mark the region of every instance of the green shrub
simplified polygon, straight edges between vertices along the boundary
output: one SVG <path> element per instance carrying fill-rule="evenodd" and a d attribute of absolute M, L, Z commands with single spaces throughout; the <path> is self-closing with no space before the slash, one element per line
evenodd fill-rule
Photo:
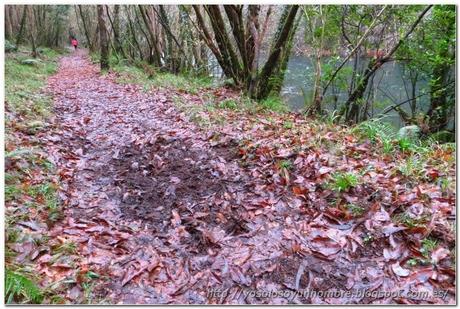
<path fill-rule="evenodd" d="M 433 134 L 429 136 L 435 141 L 441 143 L 448 143 L 455 142 L 455 134 L 451 133 L 453 132 L 445 131 L 440 131 Z"/>
<path fill-rule="evenodd" d="M 414 150 L 415 146 L 414 141 L 408 138 L 401 138 L 398 140 L 398 144 L 401 151 L 406 152 Z"/>

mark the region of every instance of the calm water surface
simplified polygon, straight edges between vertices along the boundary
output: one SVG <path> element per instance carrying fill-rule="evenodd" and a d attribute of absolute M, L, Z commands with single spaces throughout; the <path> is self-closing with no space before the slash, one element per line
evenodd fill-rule
<path fill-rule="evenodd" d="M 376 116 L 387 107 L 394 104 L 408 100 L 412 91 L 410 83 L 406 80 L 406 84 L 404 84 L 404 64 L 393 61 L 384 64 L 376 73 L 373 80 L 373 89 L 370 100 L 373 104 L 372 114 Z M 305 109 L 304 94 L 306 95 L 307 100 L 311 100 L 314 83 L 314 64 L 309 57 L 301 56 L 291 56 L 289 61 L 281 94 L 289 106 L 292 111 L 301 111 Z M 342 89 L 329 87 L 325 97 L 325 108 L 329 110 L 335 110 L 335 104 L 340 106 L 348 99 L 348 88 Z M 397 112 L 393 111 L 388 113 L 384 120 L 389 122 L 396 127 L 404 126 Z M 429 103 L 429 95 L 418 98 L 417 104 L 423 108 L 427 108 Z M 421 88 L 426 85 L 426 81 L 419 81 L 416 86 L 416 95 L 423 94 L 426 90 Z M 353 59 L 341 70 L 351 70 L 353 63 Z M 360 65 L 365 66 L 369 60 L 365 58 L 358 59 Z M 401 107 L 409 112 L 410 108 L 408 102 Z M 332 99 L 333 95 L 337 96 L 337 103 L 334 104 Z M 369 93 L 369 88 L 366 92 L 365 99 Z M 325 62 L 330 59 L 324 59 Z"/>

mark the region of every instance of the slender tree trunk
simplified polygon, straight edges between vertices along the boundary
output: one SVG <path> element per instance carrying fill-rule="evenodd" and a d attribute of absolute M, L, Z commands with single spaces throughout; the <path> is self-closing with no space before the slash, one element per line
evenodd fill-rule
<path fill-rule="evenodd" d="M 309 30 L 313 33 L 314 29 L 314 24 L 321 23 L 321 34 L 319 40 L 320 41 L 313 44 L 316 46 L 315 53 L 315 60 L 316 58 L 315 67 L 315 73 L 313 93 L 312 99 L 312 103 L 306 112 L 308 115 L 321 114 L 322 93 L 321 84 L 321 79 L 322 67 L 321 65 L 323 48 L 324 48 L 325 25 L 325 21 L 323 13 L 322 7 L 323 6 L 319 5 L 319 18 L 317 21 L 315 17 L 312 21 L 310 16 L 305 10 L 305 15 L 309 20 L 309 24 L 311 25 Z M 313 35 L 313 40 L 316 41 L 316 40 Z"/>
<path fill-rule="evenodd" d="M 143 5 L 139 5 L 138 7 L 145 25 L 150 36 L 150 40 L 155 52 L 152 55 L 152 51 L 150 56 L 155 60 L 155 63 L 157 67 L 161 67 L 161 53 L 157 40 L 157 38 L 154 32 L 153 25 L 152 25 L 150 16 L 146 10 Z"/>
<path fill-rule="evenodd" d="M 415 117 L 416 113 L 417 104 L 416 93 L 416 89 L 418 78 L 418 71 L 417 73 L 416 71 L 415 76 L 411 76 L 411 102 L 410 100 L 411 111 L 412 117 Z"/>
<path fill-rule="evenodd" d="M 27 24 L 28 32 L 28 36 L 30 40 L 32 51 L 31 55 L 35 58 L 38 56 L 37 51 L 36 41 L 35 20 L 33 12 L 32 6 L 26 4 L 25 9 L 26 9 L 28 25 Z"/>
<path fill-rule="evenodd" d="M 26 22 L 27 12 L 27 6 L 25 5 L 24 4 L 23 11 L 20 26 L 18 34 L 16 40 L 16 46 L 19 46 L 23 38 L 24 30 Z"/>
<path fill-rule="evenodd" d="M 367 68 L 364 73 L 364 75 L 360 81 L 358 82 L 357 86 L 350 96 L 345 104 L 344 108 L 340 114 L 341 116 L 345 115 L 346 122 L 351 123 L 357 123 L 359 120 L 359 106 L 362 99 L 365 91 L 367 87 L 369 80 L 372 76 L 382 65 L 390 60 L 392 56 L 397 50 L 405 40 L 407 40 L 410 34 L 414 31 L 416 27 L 421 21 L 427 12 L 431 9 L 432 5 L 429 5 L 421 12 L 416 21 L 412 24 L 410 28 L 406 33 L 397 43 L 386 55 L 381 58 L 372 59 L 369 63 Z"/>
<path fill-rule="evenodd" d="M 246 23 L 243 22 L 243 6 L 235 5 L 225 5 L 224 9 L 231 28 L 231 32 L 226 30 L 226 24 L 218 5 L 208 5 L 203 6 L 209 18 L 212 33 L 208 28 L 198 5 L 193 5 L 199 28 L 199 34 L 214 55 L 226 76 L 233 79 L 235 85 L 243 88 L 252 98 L 263 99 L 273 92 L 279 93 L 281 86 L 273 82 L 273 78 L 282 81 L 289 57 L 295 30 L 300 20 L 296 20 L 296 16 L 299 6 L 295 5 L 286 7 L 278 25 L 278 30 L 273 41 L 268 58 L 260 73 L 258 73 L 258 57 L 261 43 L 265 30 L 266 22 L 261 35 L 258 22 L 259 6 L 249 6 Z M 267 14 L 266 23 L 270 14 L 270 8 Z"/>
<path fill-rule="evenodd" d="M 4 8 L 5 12 L 5 38 L 9 40 L 12 38 L 12 34 L 13 32 L 12 28 L 11 11 L 11 7 L 10 5 L 6 5 Z"/>
<path fill-rule="evenodd" d="M 100 54 L 101 52 L 100 60 L 101 70 L 107 70 L 109 69 L 108 50 L 108 44 L 107 31 L 105 22 L 104 17 L 104 6 L 102 5 L 97 5 L 98 19 L 99 36 L 100 44 Z"/>
<path fill-rule="evenodd" d="M 94 47 L 91 36 L 90 36 L 86 19 L 85 15 L 83 13 L 82 5 L 78 5 L 80 15 L 82 22 L 83 27 L 86 39 L 88 43 L 88 48 L 89 46 L 90 51 L 94 51 Z"/>
<path fill-rule="evenodd" d="M 205 9 L 210 19 L 214 34 L 215 39 L 222 55 L 222 59 L 227 69 L 226 70 L 231 74 L 228 76 L 233 78 L 237 86 L 243 85 L 244 72 L 243 74 L 242 70 L 243 66 L 242 66 L 234 49 L 231 43 L 231 41 L 226 30 L 225 25 L 220 9 L 218 5 L 206 5 Z"/>
<path fill-rule="evenodd" d="M 365 32 L 356 45 L 353 49 L 334 72 L 326 83 L 326 84 L 323 89 L 323 96 L 324 96 L 327 90 L 331 83 L 332 83 L 339 72 L 345 65 L 348 61 L 359 49 L 364 42 L 364 41 L 370 34 L 372 30 L 376 25 L 376 23 L 385 10 L 387 6 L 384 6 L 373 20 Z"/>
<path fill-rule="evenodd" d="M 238 85 L 238 80 L 230 66 L 228 59 L 225 59 L 218 46 L 215 45 L 212 38 L 209 30 L 206 25 L 204 18 L 202 14 L 200 6 L 196 5 L 192 5 L 196 15 L 199 28 L 198 33 L 214 55 L 217 61 L 221 67 L 224 73 L 228 78 L 232 78 Z"/>
<path fill-rule="evenodd" d="M 114 15 L 113 19 L 112 19 L 108 5 L 106 5 L 106 8 L 107 16 L 109 20 L 111 27 L 113 31 L 114 41 L 113 46 L 114 44 L 114 50 L 117 56 L 117 60 L 119 55 L 123 57 L 124 58 L 126 58 L 126 55 L 122 47 L 122 45 L 120 39 L 120 13 L 119 15 L 120 10 L 120 6 L 118 5 L 114 5 Z"/>
<path fill-rule="evenodd" d="M 449 65 L 440 65 L 434 69 L 430 84 L 431 89 L 430 94 L 430 107 L 427 113 L 430 130 L 432 132 L 437 132 L 444 129 L 448 123 L 448 103 L 447 105 L 448 87 L 445 86 L 449 83 L 448 82 L 450 70 L 451 69 Z"/>
<path fill-rule="evenodd" d="M 254 95 L 256 89 L 256 85 L 258 66 L 258 61 L 260 54 L 260 44 L 261 42 L 259 33 L 260 31 L 260 26 L 258 20 L 259 18 L 260 6 L 256 5 L 250 5 L 249 8 L 247 28 L 250 35 L 246 43 L 246 49 L 248 52 L 248 66 L 249 71 L 248 90 L 248 96 Z"/>
<path fill-rule="evenodd" d="M 114 14 L 113 27 L 114 37 L 115 47 L 116 51 L 124 57 L 126 57 L 126 56 L 123 49 L 120 38 L 120 5 L 114 5 Z"/>
<path fill-rule="evenodd" d="M 137 39 L 137 36 L 134 28 L 133 23 L 129 9 L 130 9 L 129 6 L 125 6 L 126 16 L 127 16 L 129 28 L 131 32 L 132 37 L 136 47 L 139 53 L 140 60 L 143 60 L 144 58 L 143 54 L 142 49 Z"/>

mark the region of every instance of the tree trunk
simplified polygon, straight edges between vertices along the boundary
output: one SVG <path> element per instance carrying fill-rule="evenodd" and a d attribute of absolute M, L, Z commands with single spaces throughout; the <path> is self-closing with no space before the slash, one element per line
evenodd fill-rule
<path fill-rule="evenodd" d="M 23 38 L 24 30 L 26 22 L 27 12 L 27 6 L 25 5 L 24 4 L 23 11 L 20 26 L 20 27 L 16 40 L 16 46 L 19 46 Z"/>
<path fill-rule="evenodd" d="M 279 22 L 278 31 L 273 42 L 268 59 L 260 73 L 258 73 L 258 59 L 261 41 L 263 37 L 271 10 L 270 8 L 267 13 L 267 17 L 262 32 L 260 32 L 258 20 L 259 12 L 259 6 L 249 6 L 246 23 L 243 22 L 243 7 L 236 5 L 225 5 L 224 9 L 232 31 L 228 32 L 219 5 L 208 5 L 204 7 L 211 23 L 213 37 L 207 27 L 199 6 L 193 5 L 200 30 L 199 34 L 214 55 L 226 76 L 233 79 L 235 85 L 241 87 L 254 99 L 264 99 L 271 93 L 278 93 L 281 86 L 272 82 L 274 78 L 282 81 L 292 45 L 293 36 L 300 19 L 295 22 L 296 16 L 299 6 L 287 6 Z"/>
<path fill-rule="evenodd" d="M 217 61 L 221 67 L 224 73 L 228 78 L 232 78 L 236 81 L 236 76 L 233 75 L 233 71 L 230 69 L 221 52 L 219 48 L 215 45 L 213 41 L 209 30 L 207 27 L 199 6 L 197 5 L 192 5 L 193 8 L 197 17 L 198 25 L 201 31 L 198 32 L 200 36 L 212 52 L 214 55 Z"/>
<path fill-rule="evenodd" d="M 124 58 L 126 58 L 126 55 L 123 49 L 120 38 L 120 6 L 118 5 L 114 5 L 114 14 L 113 21 L 110 15 L 109 8 L 110 7 L 106 6 L 107 15 L 111 24 L 113 32 L 114 38 L 114 49 L 117 55 L 121 55 Z"/>
<path fill-rule="evenodd" d="M 86 39 L 88 43 L 88 48 L 89 46 L 90 51 L 94 51 L 94 46 L 92 40 L 92 39 L 89 33 L 86 18 L 83 13 L 82 6 L 83 5 L 78 5 L 79 11 L 83 26 Z"/>
<path fill-rule="evenodd" d="M 37 51 L 36 40 L 35 21 L 35 19 L 33 13 L 32 7 L 28 5 L 25 6 L 25 7 L 27 11 L 28 26 L 30 42 L 31 42 L 32 53 L 32 57 L 36 58 L 38 56 Z"/>
<path fill-rule="evenodd" d="M 206 5 L 205 9 L 210 19 L 214 34 L 215 39 L 219 48 L 226 71 L 230 72 L 229 77 L 232 77 L 236 85 L 239 86 L 244 84 L 243 80 L 244 76 L 242 70 L 242 66 L 234 49 L 232 45 L 229 37 L 226 30 L 225 25 L 220 9 L 218 5 Z"/>
<path fill-rule="evenodd" d="M 11 6 L 10 5 L 6 5 L 4 8 L 5 12 L 5 38 L 9 40 L 12 38 L 13 31 L 12 28 L 11 8 Z"/>
<path fill-rule="evenodd" d="M 144 58 L 142 50 L 138 41 L 137 38 L 131 17 L 130 11 L 129 10 L 129 6 L 125 6 L 126 14 L 128 21 L 128 23 L 135 46 L 136 46 L 139 53 L 140 60 L 143 60 Z"/>
<path fill-rule="evenodd" d="M 107 31 L 104 18 L 104 6 L 102 5 L 97 5 L 98 19 L 99 36 L 100 44 L 100 60 L 101 70 L 107 70 L 109 69 L 108 50 L 108 42 Z"/>
<path fill-rule="evenodd" d="M 154 32 L 153 27 L 150 16 L 146 10 L 143 6 L 144 5 L 139 5 L 139 10 L 150 37 L 151 45 L 153 46 L 154 52 L 154 53 L 150 52 L 150 58 L 151 56 L 155 63 L 156 67 L 161 67 L 161 54 L 159 46 L 157 40 L 157 38 Z"/>
<path fill-rule="evenodd" d="M 258 61 L 260 54 L 260 49 L 261 39 L 259 34 L 260 30 L 260 26 L 258 20 L 259 18 L 260 6 L 256 5 L 250 5 L 248 11 L 248 18 L 247 27 L 249 34 L 247 42 L 245 43 L 248 56 L 247 63 L 248 61 L 249 78 L 248 83 L 248 92 L 249 96 L 254 95 L 256 88 L 257 75 L 258 67 Z"/>
<path fill-rule="evenodd" d="M 448 123 L 448 103 L 447 105 L 448 88 L 447 86 L 449 77 L 450 69 L 450 65 L 440 65 L 434 69 L 430 84 L 431 91 L 430 92 L 430 107 L 427 113 L 429 126 L 431 132 L 437 132 L 446 128 Z"/>
<path fill-rule="evenodd" d="M 269 56 L 257 79 L 257 89 L 256 94 L 252 97 L 259 100 L 264 99 L 270 95 L 272 91 L 279 92 L 280 87 L 278 78 L 281 78 L 281 76 L 283 69 L 286 65 L 289 57 L 289 52 L 286 50 L 293 46 L 288 42 L 291 40 L 295 32 L 294 22 L 299 6 L 297 5 L 287 6 L 279 23 L 278 30 L 278 34 L 271 49 Z M 276 74 L 278 70 L 278 76 L 274 76 L 274 71 Z M 271 80 L 274 77 L 275 81 Z"/>

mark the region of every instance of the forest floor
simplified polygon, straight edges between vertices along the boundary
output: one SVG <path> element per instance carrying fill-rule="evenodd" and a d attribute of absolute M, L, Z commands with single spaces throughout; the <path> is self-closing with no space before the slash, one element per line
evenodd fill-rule
<path fill-rule="evenodd" d="M 56 254 L 32 247 L 23 254 L 23 259 L 30 259 L 43 277 L 42 286 L 67 281 L 61 295 L 69 302 L 143 304 L 176 303 L 284 304 L 293 303 L 335 304 L 368 303 L 455 303 L 455 179 L 455 149 L 438 146 L 427 149 L 429 159 L 416 161 L 417 151 L 409 149 L 383 153 L 380 145 L 354 134 L 348 129 L 307 119 L 299 114 L 240 110 L 228 105 L 228 98 L 236 98 L 239 94 L 229 88 L 203 89 L 195 93 L 169 88 L 142 89 L 141 85 L 119 82 L 121 73 L 102 74 L 82 50 L 61 58 L 59 71 L 49 79 L 49 90 L 54 98 L 55 117 L 53 128 L 43 134 L 49 159 L 56 164 L 59 177 L 59 196 L 64 208 L 63 218 L 48 226 L 26 223 L 32 232 L 47 233 L 55 247 L 68 248 Z M 212 108 L 203 99 L 207 95 L 225 104 Z"/>

